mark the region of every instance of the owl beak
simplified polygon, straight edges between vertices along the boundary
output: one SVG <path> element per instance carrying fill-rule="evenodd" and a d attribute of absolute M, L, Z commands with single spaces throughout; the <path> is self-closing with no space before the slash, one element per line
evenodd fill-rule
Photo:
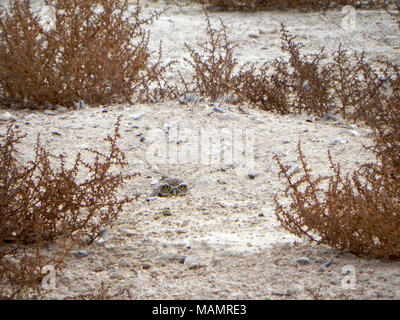
<path fill-rule="evenodd" d="M 176 195 L 177 194 L 177 190 L 174 188 L 172 191 L 173 195 Z"/>

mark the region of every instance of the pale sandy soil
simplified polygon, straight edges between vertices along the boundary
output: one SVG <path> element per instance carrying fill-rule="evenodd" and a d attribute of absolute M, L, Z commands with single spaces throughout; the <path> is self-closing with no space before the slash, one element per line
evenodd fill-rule
<path fill-rule="evenodd" d="M 340 119 L 328 121 L 305 116 L 279 116 L 254 109 L 247 105 L 235 106 L 225 103 L 212 105 L 205 99 L 184 104 L 174 101 L 146 105 L 120 106 L 69 111 L 56 110 L 44 113 L 10 110 L 20 131 L 28 134 L 21 145 L 20 159 L 26 161 L 32 157 L 32 146 L 38 133 L 54 159 L 63 154 L 71 159 L 86 147 L 104 148 L 103 137 L 112 133 L 117 116 L 122 115 L 120 145 L 130 163 L 125 172 L 140 172 L 142 176 L 132 179 L 121 194 L 141 193 L 140 199 L 127 207 L 102 241 L 75 249 L 88 253 L 85 257 L 72 254 L 65 259 L 65 264 L 57 274 L 55 289 L 43 295 L 44 299 L 64 299 L 98 292 L 101 282 L 111 286 L 110 294 L 126 288 L 134 299 L 400 299 L 400 263 L 358 258 L 350 254 L 341 254 L 329 248 L 311 246 L 282 229 L 275 218 L 273 196 L 282 194 L 286 183 L 278 177 L 278 168 L 272 156 L 278 155 L 283 162 L 296 168 L 296 147 L 300 138 L 309 165 L 317 175 L 330 173 L 326 152 L 330 149 L 336 162 L 340 162 L 345 173 L 374 158 L 362 146 L 371 144 L 370 129 L 362 124 L 349 124 Z M 341 28 L 341 12 L 336 10 L 323 13 L 273 12 L 239 13 L 210 13 L 211 18 L 221 17 L 230 30 L 230 38 L 239 44 L 235 56 L 241 64 L 247 61 L 262 63 L 280 55 L 280 39 L 279 26 L 281 22 L 306 45 L 305 49 L 315 52 L 323 45 L 329 53 L 335 50 L 340 41 L 346 48 L 366 51 L 368 58 L 386 57 L 398 61 L 400 57 L 398 27 L 383 11 L 357 11 L 355 31 Z M 207 164 L 198 157 L 196 163 L 181 163 L 173 158 L 158 164 L 148 153 L 155 146 L 177 147 L 180 155 L 192 145 L 199 146 L 188 130 L 217 133 L 238 132 L 238 128 L 254 139 L 254 148 L 245 149 L 254 156 L 254 168 L 242 159 L 232 164 L 221 162 Z M 154 47 L 162 40 L 166 60 L 179 60 L 182 73 L 189 74 L 190 70 L 181 59 L 187 54 L 183 48 L 184 42 L 194 45 L 199 38 L 204 38 L 204 18 L 199 7 L 170 8 L 153 26 L 151 42 Z M 149 195 L 163 174 L 182 178 L 190 185 L 190 194 L 181 198 L 154 198 Z M 344 272 L 348 269 L 354 270 L 349 276 L 355 285 L 346 285 Z M 4 134 L 9 121 L 0 121 L 0 133 Z M 222 147 L 230 149 L 229 133 Z M 298 258 L 308 258 L 308 263 L 302 265 Z M 174 126 L 178 126 L 178 137 L 174 136 Z M 225 112 L 213 110 L 216 105 Z"/>

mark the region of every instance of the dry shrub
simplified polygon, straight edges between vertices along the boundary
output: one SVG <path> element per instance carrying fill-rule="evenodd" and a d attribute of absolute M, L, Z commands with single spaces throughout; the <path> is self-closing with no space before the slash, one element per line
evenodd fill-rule
<path fill-rule="evenodd" d="M 377 60 L 369 61 L 365 58 L 365 54 L 355 52 L 352 56 L 341 46 L 333 53 L 329 62 L 323 48 L 316 54 L 305 54 L 300 50 L 305 46 L 295 41 L 296 37 L 291 35 L 282 23 L 281 34 L 282 45 L 281 50 L 289 58 L 278 58 L 259 67 L 253 64 L 245 64 L 233 78 L 234 102 L 239 103 L 245 101 L 262 109 L 282 114 L 295 113 L 307 113 L 322 117 L 330 112 L 340 112 L 346 118 L 352 121 L 364 121 L 373 128 L 386 124 L 392 112 L 397 112 L 400 98 L 400 67 L 388 61 Z"/>
<path fill-rule="evenodd" d="M 266 110 L 283 114 L 305 112 L 321 117 L 330 112 L 341 112 L 346 119 L 353 121 L 364 121 L 374 130 L 375 144 L 372 148 L 377 157 L 377 164 L 365 164 L 351 174 L 341 175 L 340 165 L 334 163 L 328 152 L 333 175 L 329 177 L 318 176 L 314 179 L 298 144 L 299 160 L 303 169 L 303 175 L 298 179 L 276 157 L 281 173 L 289 184 L 284 193 L 290 202 L 286 208 L 275 199 L 277 218 L 287 230 L 296 235 L 321 244 L 325 244 L 340 249 L 382 258 L 400 258 L 400 179 L 400 77 L 399 66 L 388 61 L 368 61 L 363 53 L 355 53 L 351 56 L 340 46 L 328 62 L 322 63 L 327 59 L 322 49 L 316 54 L 302 54 L 303 45 L 296 42 L 282 24 L 282 50 L 288 57 L 273 60 L 260 67 L 249 63 L 244 65 L 237 74 L 233 74 L 233 69 L 227 69 L 229 77 L 222 77 L 223 73 L 219 67 L 229 61 L 228 67 L 234 66 L 232 58 L 233 53 L 227 51 L 226 28 L 215 32 L 225 41 L 208 41 L 211 49 L 205 50 L 212 58 L 206 59 L 194 50 L 190 51 L 192 59 L 190 63 L 198 73 L 194 79 L 195 89 L 203 95 L 210 95 L 213 99 L 232 90 L 234 94 L 232 101 L 239 103 L 245 101 Z M 225 52 L 225 58 L 215 59 L 213 54 L 219 51 Z M 214 73 L 215 83 L 208 75 Z M 212 29 L 207 17 L 208 30 Z M 202 73 L 208 76 L 202 79 Z"/>
<path fill-rule="evenodd" d="M 30 0 L 12 0 L 7 7 L 0 5 L 0 100 L 2 104 L 20 106 L 37 109 L 47 105 L 62 105 L 71 108 L 80 100 L 92 105 L 131 101 L 140 98 L 153 96 L 152 89 L 162 82 L 162 74 L 169 65 L 162 66 L 160 60 L 150 63 L 150 53 L 148 48 L 149 34 L 146 28 L 161 12 L 154 12 L 149 18 L 142 18 L 140 6 L 130 7 L 127 0 L 47 0 L 46 4 L 54 9 L 54 25 L 43 23 L 39 14 L 30 10 Z"/>
<path fill-rule="evenodd" d="M 398 104 L 392 105 L 397 107 L 397 109 L 393 108 L 392 112 L 387 113 L 386 123 L 374 127 L 375 145 L 370 148 L 375 152 L 377 157 L 381 162 L 383 167 L 390 169 L 390 173 L 391 177 L 400 181 L 400 96 L 397 101 Z"/>
<path fill-rule="evenodd" d="M 179 72 L 186 92 L 193 91 L 214 101 L 225 95 L 229 95 L 229 101 L 237 104 L 245 102 L 267 111 L 277 112 L 281 114 L 296 113 L 306 113 L 321 117 L 331 112 L 339 112 L 350 121 L 364 121 L 373 128 L 380 126 L 386 122 L 393 110 L 398 110 L 400 95 L 400 71 L 399 66 L 384 60 L 368 61 L 363 53 L 350 54 L 340 46 L 329 58 L 322 47 L 318 53 L 302 53 L 304 46 L 301 42 L 296 42 L 296 36 L 291 35 L 282 23 L 281 28 L 281 49 L 285 56 L 269 61 L 261 66 L 247 62 L 236 72 L 237 63 L 234 57 L 235 44 L 228 39 L 226 26 L 220 20 L 221 28 L 212 28 L 208 15 L 206 13 L 207 31 L 208 39 L 200 43 L 195 50 L 185 43 L 191 59 L 184 59 L 192 67 L 194 74 L 189 84 Z"/>
<path fill-rule="evenodd" d="M 282 96 L 288 96 L 291 113 L 304 111 L 321 116 L 327 112 L 338 111 L 347 119 L 353 121 L 363 121 L 373 129 L 374 145 L 369 148 L 375 152 L 377 164 L 365 164 L 352 173 L 342 176 L 339 164 L 334 164 L 328 152 L 332 175 L 327 177 L 313 176 L 301 151 L 299 142 L 298 152 L 303 174 L 298 178 L 276 157 L 282 176 L 289 182 L 284 194 L 289 203 L 283 206 L 275 196 L 275 213 L 284 228 L 297 236 L 304 237 L 312 242 L 323 244 L 342 250 L 348 250 L 356 254 L 365 254 L 376 258 L 395 259 L 400 258 L 400 134 L 400 70 L 398 65 L 382 60 L 368 61 L 363 53 L 354 53 L 353 58 L 341 47 L 335 52 L 330 62 L 322 65 L 322 51 L 315 55 L 316 59 L 309 64 L 299 54 L 299 46 L 292 41 L 293 37 L 286 36 L 283 28 L 283 50 L 290 55 L 286 66 L 275 63 L 275 76 L 279 76 L 286 85 L 277 88 Z M 302 84 L 306 81 L 312 95 L 307 95 Z M 318 83 L 322 83 L 322 90 L 318 89 Z"/>
<path fill-rule="evenodd" d="M 6 139 L 0 150 L 1 154 L 1 207 L 0 240 L 12 241 L 27 243 L 50 240 L 62 235 L 74 236 L 76 232 L 94 235 L 98 233 L 100 227 L 109 225 L 116 219 L 124 204 L 131 202 L 135 198 L 118 199 L 116 191 L 122 187 L 125 181 L 132 178 L 136 174 L 128 175 L 114 172 L 116 168 L 124 168 L 126 164 L 124 153 L 117 147 L 117 140 L 119 136 L 119 120 L 116 125 L 114 136 L 108 136 L 105 140 L 109 145 L 109 151 L 105 153 L 90 149 L 86 150 L 96 156 L 92 164 L 84 161 L 78 153 L 72 168 L 66 168 L 64 158 L 60 157 L 60 169 L 56 170 L 50 165 L 49 153 L 41 146 L 38 138 L 35 148 L 35 160 L 25 165 L 18 164 L 14 156 L 16 144 L 23 136 L 17 136 L 10 126 L 8 129 Z M 84 181 L 80 182 L 81 175 L 85 177 Z"/>
<path fill-rule="evenodd" d="M 207 23 L 206 32 L 208 37 L 206 41 L 198 43 L 198 50 L 194 49 L 185 43 L 185 46 L 190 55 L 191 59 L 183 59 L 190 65 L 194 71 L 193 79 L 188 83 L 181 77 L 183 83 L 186 91 L 195 91 L 204 96 L 210 97 L 214 101 L 218 98 L 226 94 L 231 90 L 233 82 L 233 72 L 237 63 L 233 57 L 233 51 L 236 45 L 227 38 L 227 28 L 220 19 L 220 29 L 212 28 L 208 15 L 204 14 Z"/>
<path fill-rule="evenodd" d="M 245 101 L 255 106 L 267 111 L 276 112 L 282 114 L 286 114 L 291 112 L 291 106 L 286 92 L 288 91 L 287 82 L 287 75 L 283 72 L 278 72 L 271 75 L 270 70 L 278 66 L 278 62 L 269 62 L 258 68 L 252 64 L 247 64 L 240 69 L 238 74 L 234 79 L 234 89 L 235 93 L 234 102 L 238 104 Z"/>
<path fill-rule="evenodd" d="M 105 140 L 108 145 L 108 149 L 106 153 L 90 149 L 86 150 L 95 157 L 93 161 L 83 161 L 79 153 L 71 168 L 66 168 L 65 159 L 61 157 L 59 170 L 53 169 L 49 159 L 49 153 L 42 147 L 38 138 L 35 148 L 35 159 L 27 164 L 21 164 L 15 159 L 16 146 L 24 136 L 18 135 L 9 126 L 4 141 L 0 146 L 0 247 L 0 269 L 9 281 L 18 279 L 17 285 L 24 279 L 29 279 L 33 281 L 39 277 L 41 268 L 51 262 L 58 265 L 69 248 L 68 244 L 79 239 L 83 236 L 87 236 L 92 242 L 99 234 L 100 229 L 110 225 L 116 220 L 124 205 L 136 200 L 138 196 L 120 198 L 117 193 L 127 180 L 132 179 L 136 174 L 125 175 L 117 170 L 125 167 L 126 163 L 124 154 L 117 145 L 120 119 L 118 119 L 113 136 L 108 136 Z M 44 258 L 43 250 L 39 250 L 40 245 L 49 241 L 61 241 L 62 254 L 57 257 Z M 29 254 L 22 255 L 17 269 L 13 268 L 6 258 L 11 254 L 20 254 L 20 247 L 27 248 Z M 14 245 L 12 250 L 8 249 L 6 243 Z M 27 245 L 36 246 L 36 251 Z"/>
<path fill-rule="evenodd" d="M 65 238 L 61 238 L 52 244 L 52 249 L 48 250 L 43 243 L 35 243 L 28 246 L 21 245 L 8 247 L 2 244 L 0 250 L 0 300 L 25 299 L 40 298 L 42 293 L 41 286 L 43 279 L 47 273 L 46 267 L 52 266 L 54 271 L 58 270 L 61 266 L 65 257 L 72 248 L 72 242 L 67 242 Z"/>
<path fill-rule="evenodd" d="M 303 173 L 297 180 L 294 173 L 289 172 L 289 167 L 282 164 L 278 157 L 275 158 L 280 168 L 280 174 L 284 176 L 289 184 L 285 191 L 285 196 L 290 202 L 289 206 L 283 206 L 275 196 L 275 213 L 284 228 L 295 235 L 316 243 L 330 246 L 340 250 L 347 250 L 355 254 L 366 254 L 375 258 L 396 259 L 400 258 L 400 189 L 399 176 L 392 176 L 391 167 L 385 167 L 386 163 L 376 164 L 365 164 L 358 170 L 343 177 L 340 171 L 340 165 L 334 163 L 329 153 L 329 159 L 333 175 L 329 177 L 318 176 L 314 178 L 301 151 L 299 142 L 298 151 Z"/>
<path fill-rule="evenodd" d="M 277 112 L 281 114 L 306 112 L 322 116 L 331 110 L 333 102 L 333 98 L 330 92 L 330 83 L 326 68 L 321 67 L 321 60 L 325 58 L 323 54 L 323 49 L 317 54 L 301 54 L 300 49 L 304 46 L 294 41 L 296 37 L 290 35 L 282 23 L 282 43 L 281 50 L 289 56 L 288 61 L 281 58 L 266 63 L 260 67 L 249 64 L 242 67 L 235 79 L 235 84 L 236 102 L 246 101 L 265 110 Z"/>
<path fill-rule="evenodd" d="M 219 8 L 223 10 L 247 10 L 284 9 L 316 10 L 332 8 L 347 5 L 352 5 L 356 7 L 371 8 L 387 7 L 387 1 L 383 0 L 377 0 L 365 2 L 357 0 L 337 0 L 333 1 L 319 0 L 192 0 L 192 1 L 206 6 L 210 9 L 215 8 Z"/>

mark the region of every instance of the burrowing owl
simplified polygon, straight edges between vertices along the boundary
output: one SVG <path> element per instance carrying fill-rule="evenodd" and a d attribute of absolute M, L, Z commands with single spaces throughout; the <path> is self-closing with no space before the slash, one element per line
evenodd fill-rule
<path fill-rule="evenodd" d="M 159 186 L 154 190 L 154 195 L 161 197 L 180 196 L 185 196 L 188 192 L 188 188 L 187 184 L 183 183 L 183 180 L 178 178 L 169 178 L 163 177 L 161 181 Z"/>

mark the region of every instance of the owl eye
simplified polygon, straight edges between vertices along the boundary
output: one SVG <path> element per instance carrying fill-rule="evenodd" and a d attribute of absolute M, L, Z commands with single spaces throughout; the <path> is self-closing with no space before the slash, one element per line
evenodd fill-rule
<path fill-rule="evenodd" d="M 180 185 L 177 187 L 181 190 L 183 190 L 187 187 L 184 185 Z"/>
<path fill-rule="evenodd" d="M 165 191 L 169 191 L 170 190 L 170 186 L 168 185 L 164 185 L 163 188 Z"/>

